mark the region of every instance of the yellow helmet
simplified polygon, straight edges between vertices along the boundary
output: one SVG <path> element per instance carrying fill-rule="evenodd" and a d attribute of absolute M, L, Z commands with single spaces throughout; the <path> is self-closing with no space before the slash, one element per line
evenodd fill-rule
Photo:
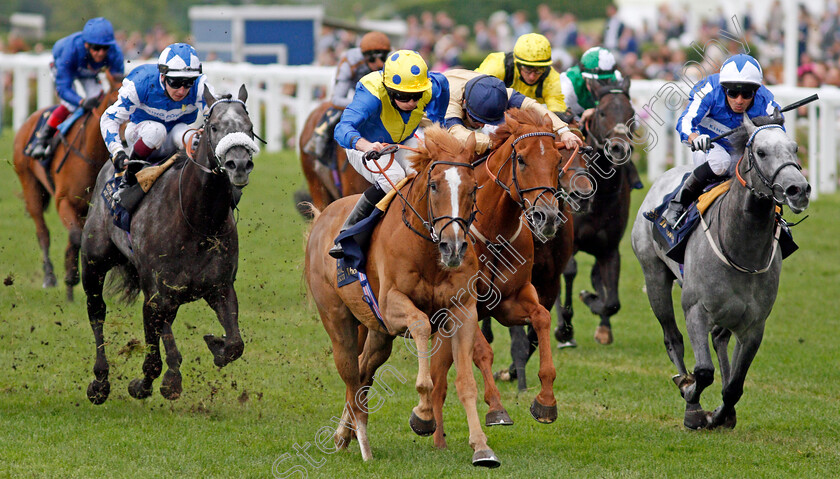
<path fill-rule="evenodd" d="M 545 36 L 535 33 L 530 33 L 520 36 L 516 41 L 513 52 L 515 61 L 520 64 L 539 67 L 552 65 L 551 54 L 551 45 L 549 41 Z"/>
<path fill-rule="evenodd" d="M 407 50 L 399 50 L 390 54 L 383 68 L 383 80 L 385 87 L 394 90 L 404 92 L 421 92 L 431 88 L 431 81 L 428 76 L 428 68 L 426 63 L 420 54 L 415 51 Z"/>

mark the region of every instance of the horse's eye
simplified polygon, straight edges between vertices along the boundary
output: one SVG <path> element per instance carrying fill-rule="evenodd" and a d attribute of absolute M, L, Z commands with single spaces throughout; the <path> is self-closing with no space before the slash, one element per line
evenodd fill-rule
<path fill-rule="evenodd" d="M 794 149 L 794 153 L 798 153 L 799 151 L 799 145 L 797 145 L 799 144 L 795 145 Z"/>
<path fill-rule="evenodd" d="M 210 130 L 215 133 L 217 130 L 217 126 L 215 125 L 210 125 Z"/>
<path fill-rule="evenodd" d="M 758 157 L 763 158 L 765 155 L 765 153 L 763 149 L 758 149 L 756 153 Z"/>
<path fill-rule="evenodd" d="M 436 183 L 433 182 L 429 184 L 430 189 L 432 192 L 436 192 L 437 191 L 437 187 Z"/>
<path fill-rule="evenodd" d="M 524 159 L 522 155 L 518 155 L 517 158 L 517 162 L 522 166 L 526 166 L 525 160 Z"/>

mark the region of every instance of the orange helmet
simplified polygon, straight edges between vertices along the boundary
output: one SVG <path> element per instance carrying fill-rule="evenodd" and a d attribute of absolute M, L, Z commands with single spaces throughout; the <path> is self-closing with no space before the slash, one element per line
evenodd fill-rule
<path fill-rule="evenodd" d="M 362 38 L 360 44 L 360 48 L 362 52 L 375 51 L 382 51 L 389 52 L 391 49 L 390 40 L 384 33 L 376 31 L 372 31 L 365 34 Z"/>

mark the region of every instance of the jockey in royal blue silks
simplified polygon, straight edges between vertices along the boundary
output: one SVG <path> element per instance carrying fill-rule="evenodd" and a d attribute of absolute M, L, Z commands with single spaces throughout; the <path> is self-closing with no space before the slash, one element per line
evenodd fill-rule
<path fill-rule="evenodd" d="M 335 130 L 335 140 L 346 150 L 348 161 L 357 171 L 373 185 L 367 189 L 353 209 L 341 229 L 345 231 L 372 212 L 376 204 L 392 188 L 388 179 L 395 184 L 406 176 L 406 170 L 412 171 L 406 159 L 408 150 L 398 150 L 393 161 L 383 174 L 370 172 L 364 167 L 365 155 L 370 152 L 383 150 L 388 144 L 417 145 L 415 133 L 424 115 L 433 122 L 443 125 L 449 98 L 449 85 L 445 75 L 435 72 L 429 73 L 426 62 L 416 51 L 400 50 L 390 54 L 384 65 L 383 70 L 370 73 L 358 82 L 353 100 L 344 111 Z M 337 243 L 330 251 L 331 256 L 339 258 L 345 256 L 342 247 Z"/>
<path fill-rule="evenodd" d="M 49 142 L 60 124 L 79 107 L 89 111 L 98 105 L 100 94 L 103 90 L 97 75 L 102 69 L 110 69 L 111 74 L 120 75 L 124 74 L 124 59 L 122 51 L 115 41 L 113 27 L 107 19 L 99 17 L 88 21 L 81 32 L 74 33 L 57 41 L 52 50 L 54 60 L 51 66 L 57 94 L 61 101 L 37 135 L 38 143 L 33 147 L 32 157 L 40 158 L 46 155 Z M 85 98 L 81 97 L 74 89 L 74 83 L 78 79 L 85 91 Z"/>
<path fill-rule="evenodd" d="M 675 126 L 683 142 L 689 144 L 693 152 L 693 161 L 696 167 L 662 215 L 671 227 L 675 227 L 680 218 L 707 186 L 734 173 L 738 159 L 729 142 L 725 138 L 712 143 L 710 138 L 741 126 L 744 112 L 751 118 L 773 114 L 778 105 L 773 95 L 763 84 L 763 75 L 761 67 L 757 60 L 746 54 L 737 54 L 727 59 L 721 66 L 720 73 L 711 75 L 697 83 L 690 93 L 688 105 Z"/>
<path fill-rule="evenodd" d="M 115 164 L 115 173 L 119 175 L 128 168 L 129 174 L 124 177 L 123 185 L 130 186 L 137 180 L 132 175 L 150 161 L 162 159 L 171 155 L 184 146 L 184 137 L 191 123 L 195 122 L 199 114 L 206 106 L 203 96 L 206 78 L 202 73 L 202 66 L 194 47 L 184 43 L 177 43 L 167 46 L 159 57 L 157 65 L 153 64 L 142 65 L 134 69 L 123 81 L 117 101 L 106 110 L 100 121 L 101 134 Z M 119 132 L 120 125 L 127 122 L 124 135 L 129 148 L 124 149 Z"/>

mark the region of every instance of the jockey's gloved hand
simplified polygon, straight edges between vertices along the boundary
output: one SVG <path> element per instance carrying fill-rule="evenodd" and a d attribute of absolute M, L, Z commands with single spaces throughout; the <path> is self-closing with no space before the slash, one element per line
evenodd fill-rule
<path fill-rule="evenodd" d="M 128 160 L 128 156 L 124 150 L 119 150 L 112 158 L 116 171 L 123 171 L 125 168 L 125 164 Z"/>
<path fill-rule="evenodd" d="M 94 96 L 88 98 L 82 99 L 80 103 L 80 107 L 86 111 L 90 111 L 94 109 L 99 103 L 99 96 Z"/>
<path fill-rule="evenodd" d="M 126 171 L 134 174 L 138 172 L 146 166 L 150 164 L 148 161 L 137 159 L 131 159 L 125 163 L 126 167 Z"/>
<path fill-rule="evenodd" d="M 702 151 L 707 152 L 711 147 L 711 143 L 709 135 L 705 134 L 701 134 L 694 139 L 691 143 L 691 151 Z"/>
<path fill-rule="evenodd" d="M 381 151 L 372 150 L 367 152 L 363 155 L 363 159 L 365 162 L 378 160 L 381 156 Z"/>

